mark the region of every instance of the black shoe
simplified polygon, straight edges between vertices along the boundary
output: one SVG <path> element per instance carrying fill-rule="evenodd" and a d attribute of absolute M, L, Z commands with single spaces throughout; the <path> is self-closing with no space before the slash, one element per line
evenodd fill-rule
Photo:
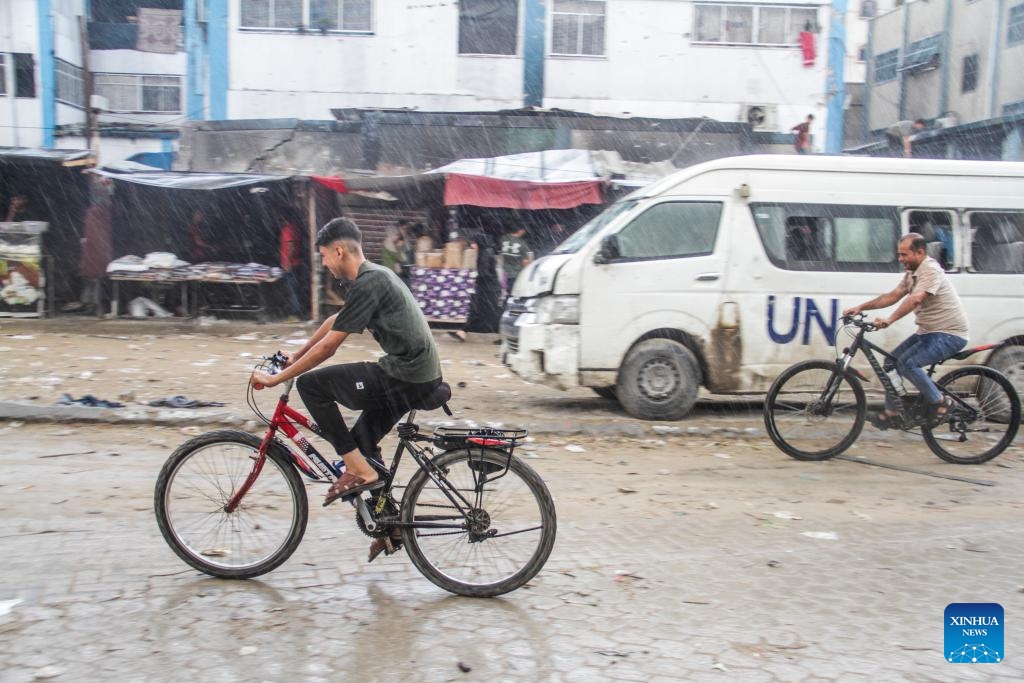
<path fill-rule="evenodd" d="M 897 415 L 890 414 L 884 411 L 869 414 L 868 420 L 874 427 L 882 431 L 892 429 L 905 429 L 905 423 L 901 415 Z"/>

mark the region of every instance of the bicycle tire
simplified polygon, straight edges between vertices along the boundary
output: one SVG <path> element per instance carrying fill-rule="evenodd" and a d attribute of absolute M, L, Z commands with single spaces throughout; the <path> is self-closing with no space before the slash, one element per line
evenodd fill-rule
<path fill-rule="evenodd" d="M 802 461 L 819 461 L 834 457 L 849 448 L 861 434 L 866 416 L 866 400 L 860 381 L 850 372 L 840 374 L 836 363 L 822 360 L 810 360 L 793 364 L 777 377 L 766 395 L 763 416 L 766 429 L 772 442 L 787 455 Z M 838 376 L 841 383 L 837 394 L 827 408 L 816 402 L 833 378 Z M 834 437 L 829 432 L 839 431 Z M 831 427 L 826 427 L 826 421 L 830 421 Z"/>
<path fill-rule="evenodd" d="M 454 594 L 470 597 L 493 597 L 519 588 L 535 576 L 545 564 L 553 548 L 557 529 L 554 501 L 540 476 L 522 460 L 495 449 L 473 447 L 448 451 L 433 458 L 433 465 L 445 473 L 445 478 L 472 503 L 483 473 L 489 478 L 484 481 L 486 498 L 478 507 L 488 515 L 487 527 L 498 534 L 473 540 L 468 529 L 435 531 L 402 526 L 403 540 L 412 563 L 432 583 Z M 421 469 L 409 481 L 401 505 L 400 521 L 406 524 L 422 523 L 442 516 L 451 521 L 463 519 L 426 471 Z M 514 557 L 506 560 L 505 550 L 510 543 L 518 548 L 525 548 L 528 557 L 522 561 Z M 475 561 L 497 564 L 503 562 L 508 569 L 480 566 Z M 508 462 L 507 472 L 500 474 Z"/>
<path fill-rule="evenodd" d="M 221 578 L 251 578 L 271 571 L 289 558 L 302 540 L 308 519 L 308 507 L 305 487 L 296 472 L 286 449 L 278 444 L 271 444 L 262 472 L 235 511 L 227 513 L 222 509 L 236 487 L 245 480 L 262 440 L 258 436 L 236 430 L 219 430 L 200 435 L 179 446 L 164 464 L 157 480 L 154 496 L 154 509 L 161 533 L 174 552 L 189 565 L 207 574 Z M 258 547 L 251 558 L 244 556 L 245 534 L 249 534 Z"/>
<path fill-rule="evenodd" d="M 940 379 L 937 384 L 943 394 L 955 396 L 969 405 L 975 412 L 973 419 L 959 418 L 960 407 L 954 407 L 952 416 L 938 425 L 927 425 L 922 428 L 922 434 L 930 450 L 943 460 L 955 464 L 979 464 L 999 456 L 1013 441 L 1019 428 L 1021 417 L 1020 399 L 1012 382 L 1001 373 L 989 367 L 976 365 L 957 368 Z M 985 450 L 972 454 L 967 451 L 976 446 Z M 950 436 L 942 434 L 947 428 Z"/>

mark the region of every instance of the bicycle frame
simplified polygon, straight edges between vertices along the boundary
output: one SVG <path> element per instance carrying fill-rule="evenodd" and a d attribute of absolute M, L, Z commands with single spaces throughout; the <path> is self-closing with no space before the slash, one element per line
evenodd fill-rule
<path fill-rule="evenodd" d="M 432 518 L 424 518 L 414 523 L 403 523 L 397 520 L 385 520 L 395 527 L 450 529 L 463 529 L 473 506 L 433 463 L 425 450 L 416 446 L 412 441 L 421 440 L 433 442 L 433 438 L 419 435 L 414 421 L 417 410 L 411 410 L 398 426 L 399 441 L 389 469 L 371 461 L 384 478 L 385 484 L 372 512 L 361 496 L 352 501 L 369 530 L 374 530 L 381 521 L 375 518 L 384 511 L 404 450 L 408 450 L 417 464 L 454 506 L 455 513 L 437 516 L 438 521 L 424 521 Z M 269 450 L 279 430 L 297 447 L 301 456 L 291 449 L 287 449 L 296 468 L 313 481 L 327 480 L 332 483 L 340 477 L 342 471 L 327 461 L 323 456 L 300 432 L 299 427 L 306 428 L 318 436 L 323 435 L 319 426 L 289 406 L 289 399 L 294 380 L 288 380 L 279 398 L 251 470 L 242 485 L 234 492 L 225 508 L 227 512 L 233 512 L 259 476 L 265 463 Z M 503 476 L 508 464 L 499 476 L 489 477 L 481 471 L 476 488 L 476 498 L 481 496 L 483 484 Z M 499 446 L 502 442 L 497 439 L 466 439 L 481 446 Z M 460 519 L 461 523 L 441 523 L 439 519 Z M 511 449 L 508 454 L 511 460 Z"/>

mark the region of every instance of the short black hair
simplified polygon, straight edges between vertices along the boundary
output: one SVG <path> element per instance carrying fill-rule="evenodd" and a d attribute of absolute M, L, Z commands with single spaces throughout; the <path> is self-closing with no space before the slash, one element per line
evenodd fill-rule
<path fill-rule="evenodd" d="M 353 242 L 361 247 L 361 232 L 355 222 L 350 219 L 343 217 L 339 217 L 330 221 L 317 232 L 316 247 L 322 247 L 327 246 L 339 240 L 345 240 Z"/>
<path fill-rule="evenodd" d="M 920 234 L 915 232 L 911 232 L 903 237 L 901 241 L 909 241 L 909 246 L 912 251 L 927 251 L 927 240 Z"/>

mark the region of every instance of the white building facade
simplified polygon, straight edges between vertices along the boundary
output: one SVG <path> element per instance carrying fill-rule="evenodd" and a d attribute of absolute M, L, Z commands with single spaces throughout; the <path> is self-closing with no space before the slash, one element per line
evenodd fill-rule
<path fill-rule="evenodd" d="M 174 51 L 152 52 L 124 42 L 123 31 L 140 18 L 124 14 L 132 0 L 0 0 L 19 25 L 0 33 L 5 78 L 0 103 L 0 144 L 83 146 L 86 140 L 73 127 L 85 123 L 84 106 L 62 105 L 43 68 L 56 80 L 58 66 L 37 57 L 49 34 L 55 46 L 54 54 L 74 67 L 82 66 L 77 17 L 86 16 L 90 46 L 87 57 L 97 103 L 105 159 L 131 151 L 169 150 L 175 129 L 185 121 L 266 118 L 328 119 L 337 108 L 411 108 L 427 111 L 487 111 L 535 106 L 601 114 L 754 122 L 757 130 L 784 133 L 813 113 L 815 150 L 824 152 L 828 98 L 844 95 L 828 86 L 831 7 L 814 0 L 760 0 L 752 3 L 680 0 L 463 0 L 446 3 L 412 3 L 381 0 L 162 0 L 163 11 L 180 12 L 180 42 Z M 15 97 L 14 54 L 36 54 L 37 98 Z M 32 17 L 50 17 L 46 26 Z"/>

